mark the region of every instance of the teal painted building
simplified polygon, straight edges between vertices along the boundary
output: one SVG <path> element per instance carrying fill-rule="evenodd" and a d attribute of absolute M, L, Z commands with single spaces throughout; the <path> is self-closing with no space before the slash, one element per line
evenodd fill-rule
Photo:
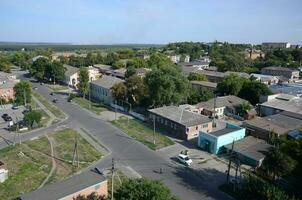
<path fill-rule="evenodd" d="M 230 144 L 234 141 L 236 141 L 244 138 L 245 136 L 245 128 L 243 128 L 239 126 L 225 122 L 216 122 L 216 128 L 214 128 L 212 132 L 202 132 L 202 130 L 199 134 L 198 141 L 198 146 L 202 149 L 206 151 L 211 153 L 218 154 L 222 151 L 224 146 Z"/>

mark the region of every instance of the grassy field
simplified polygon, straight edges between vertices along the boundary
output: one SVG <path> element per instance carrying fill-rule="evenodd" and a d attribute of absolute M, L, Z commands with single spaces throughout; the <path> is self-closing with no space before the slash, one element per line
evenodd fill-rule
<path fill-rule="evenodd" d="M 46 84 L 46 86 L 56 92 L 59 91 L 64 90 L 68 90 L 68 87 L 63 85 L 55 84 Z"/>
<path fill-rule="evenodd" d="M 31 93 L 41 102 L 44 106 L 58 118 L 63 119 L 65 118 L 65 114 L 58 108 L 54 105 L 41 95 L 36 92 Z"/>
<path fill-rule="evenodd" d="M 129 125 L 128 123 L 128 119 L 125 117 L 121 117 L 117 120 L 111 122 L 130 136 L 146 145 L 147 146 L 152 149 L 155 150 L 174 144 L 174 142 L 167 137 L 156 131 L 154 136 L 155 142 L 155 144 L 153 144 L 153 129 L 138 121 L 133 119 L 129 119 Z"/>
<path fill-rule="evenodd" d="M 75 97 L 77 98 L 73 98 L 73 101 L 82 107 L 97 114 L 99 114 L 103 111 L 104 111 L 108 110 L 102 105 L 98 103 L 91 102 L 91 106 L 90 108 L 90 104 L 89 100 L 85 99 L 81 97 Z"/>
<path fill-rule="evenodd" d="M 11 199 L 25 192 L 28 192 L 38 188 L 47 176 L 51 168 L 50 145 L 46 137 L 43 137 L 35 140 L 25 142 L 20 145 L 10 147 L 0 150 L 0 159 L 6 164 L 9 171 L 9 178 L 4 183 L 0 184 L 0 200 L 6 200 Z M 97 160 L 101 158 L 102 155 L 96 150 L 84 139 L 75 131 L 71 129 L 67 129 L 49 134 L 48 136 L 54 140 L 54 147 L 56 162 L 56 168 L 55 172 L 48 181 L 47 184 L 61 180 L 86 167 Z M 78 141 L 79 167 L 72 165 L 72 159 L 75 141 L 76 137 Z M 17 156 L 21 149 L 25 156 Z"/>

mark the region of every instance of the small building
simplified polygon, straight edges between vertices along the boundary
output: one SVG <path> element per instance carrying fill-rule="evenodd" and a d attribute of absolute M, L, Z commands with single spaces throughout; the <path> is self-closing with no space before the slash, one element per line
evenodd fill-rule
<path fill-rule="evenodd" d="M 94 192 L 98 195 L 106 197 L 108 196 L 108 186 L 107 179 L 102 175 L 98 173 L 91 171 L 85 171 L 60 182 L 54 183 L 46 186 L 42 188 L 29 193 L 26 193 L 21 196 L 21 200 L 53 200 L 57 199 L 64 200 L 74 200 L 77 196 L 81 195 L 86 196 Z"/>
<path fill-rule="evenodd" d="M 90 84 L 91 98 L 95 100 L 96 101 L 101 102 L 105 104 L 109 105 L 112 103 L 114 103 L 114 98 L 112 95 L 111 89 L 115 84 L 119 83 L 124 82 L 123 80 L 116 77 L 104 75 L 102 77 L 94 81 L 90 82 Z"/>
<path fill-rule="evenodd" d="M 217 87 L 217 83 L 210 82 L 208 81 L 190 81 L 192 86 L 192 88 L 197 89 L 207 89 L 213 91 L 215 91 Z"/>
<path fill-rule="evenodd" d="M 265 152 L 266 152 L 273 146 L 266 143 L 268 142 L 251 136 L 248 136 L 240 140 L 235 141 L 234 144 L 233 151 L 238 156 L 236 157 L 240 160 L 241 164 L 245 164 L 251 166 L 255 168 L 260 167 L 265 157 Z M 233 144 L 230 144 L 225 146 L 228 152 L 231 152 Z"/>
<path fill-rule="evenodd" d="M 282 67 L 278 67 L 272 66 L 270 67 L 266 67 L 261 69 L 261 74 L 266 75 L 278 76 L 282 76 L 286 78 L 287 79 L 291 82 L 299 79 L 299 70 L 295 69 L 293 69 Z"/>
<path fill-rule="evenodd" d="M 200 70 L 202 71 L 198 71 L 198 73 L 203 74 L 205 75 L 208 81 L 218 83 L 223 81 L 226 75 L 224 74 L 226 73 L 216 71 L 204 70 Z"/>
<path fill-rule="evenodd" d="M 238 115 L 239 115 L 240 111 L 240 108 L 241 104 L 246 103 L 250 104 L 249 103 L 249 102 L 236 96 L 228 95 L 230 96 L 225 96 L 213 98 L 205 102 L 202 102 L 195 105 L 196 108 L 199 109 L 200 113 L 207 116 L 214 116 L 214 111 L 216 117 L 221 118 L 225 115 L 231 116 Z"/>
<path fill-rule="evenodd" d="M 174 106 L 165 106 L 160 108 L 150 109 L 149 112 L 148 122 L 153 126 L 155 122 L 155 127 L 163 130 L 167 132 L 175 137 L 186 140 L 190 140 L 198 137 L 199 131 L 208 132 L 212 130 L 212 120 L 207 117 L 194 112 L 189 111 L 185 108 Z"/>
<path fill-rule="evenodd" d="M 109 75 L 111 70 L 112 70 L 112 66 L 110 65 L 99 64 L 96 64 L 92 66 L 98 69 L 100 73 L 104 74 Z"/>
<path fill-rule="evenodd" d="M 186 67 L 192 67 L 202 69 L 207 69 L 209 66 L 210 62 L 201 60 L 192 60 L 194 61 L 186 62 L 179 63 L 179 65 Z"/>
<path fill-rule="evenodd" d="M 101 74 L 98 69 L 99 68 L 92 67 L 94 66 L 90 66 L 86 69 L 88 70 L 89 78 L 89 82 L 93 81 L 97 79 L 101 76 Z"/>
<path fill-rule="evenodd" d="M 257 117 L 251 120 L 244 121 L 243 125 L 246 129 L 247 130 L 247 134 L 259 138 L 266 140 L 267 140 L 271 137 L 273 133 L 277 136 L 284 135 L 288 133 L 289 131 L 299 129 L 302 125 L 302 118 L 299 118 L 293 114 L 288 112 L 282 112 L 282 113 L 269 116 L 265 117 Z"/>
<path fill-rule="evenodd" d="M 169 55 L 166 57 L 170 58 L 170 60 L 174 63 L 179 63 L 181 59 L 181 55 L 171 54 L 173 55 Z"/>
<path fill-rule="evenodd" d="M 302 114 L 302 98 L 287 94 L 275 94 L 273 95 L 263 96 L 260 98 L 260 102 L 265 102 L 258 105 L 259 107 L 259 112 L 262 116 L 266 116 L 270 115 L 277 114 L 283 111 L 286 111 L 298 114 Z"/>
<path fill-rule="evenodd" d="M 5 165 L 1 160 L 0 162 L 0 183 L 1 183 L 5 182 L 8 178 L 8 168 L 7 170 Z"/>
<path fill-rule="evenodd" d="M 264 47 L 271 48 L 290 48 L 291 46 L 292 45 L 288 42 L 264 42 L 266 43 L 262 43 L 263 48 Z"/>
<path fill-rule="evenodd" d="M 69 86 L 76 88 L 77 88 L 77 87 L 79 80 L 79 73 L 80 69 L 76 67 L 71 66 L 66 64 L 63 65 L 66 69 L 64 76 L 64 83 L 68 85 Z"/>
<path fill-rule="evenodd" d="M 263 58 L 265 57 L 265 53 L 261 50 L 253 49 L 247 49 L 242 53 L 244 53 L 245 59 L 249 59 L 254 60 L 258 58 Z"/>
<path fill-rule="evenodd" d="M 253 73 L 250 75 L 250 79 L 254 80 L 259 81 L 264 84 L 269 85 L 274 85 L 279 83 L 279 77 L 270 75 L 266 75 Z"/>
<path fill-rule="evenodd" d="M 216 121 L 215 123 L 216 127 L 211 131 L 208 132 L 200 131 L 198 139 L 198 147 L 210 153 L 218 154 L 223 152 L 224 150 L 224 146 L 230 144 L 234 141 L 240 140 L 241 139 L 245 137 L 245 128 L 243 128 L 239 126 L 225 122 L 220 121 Z"/>

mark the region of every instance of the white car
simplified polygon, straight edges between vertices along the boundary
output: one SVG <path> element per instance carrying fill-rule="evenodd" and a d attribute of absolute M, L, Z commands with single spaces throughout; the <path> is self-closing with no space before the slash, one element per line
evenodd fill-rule
<path fill-rule="evenodd" d="M 192 161 L 188 156 L 183 154 L 179 154 L 177 158 L 179 161 L 180 162 L 188 166 L 192 163 Z"/>

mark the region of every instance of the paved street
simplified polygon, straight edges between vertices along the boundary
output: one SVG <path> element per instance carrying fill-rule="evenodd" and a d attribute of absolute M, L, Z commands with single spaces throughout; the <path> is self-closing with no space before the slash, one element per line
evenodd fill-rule
<path fill-rule="evenodd" d="M 197 176 L 185 167 L 174 162 L 168 157 L 160 154 L 162 152 L 154 152 L 142 144 L 134 140 L 108 122 L 101 120 L 94 115 L 78 106 L 66 101 L 67 96 L 63 95 L 55 95 L 58 100 L 57 106 L 70 116 L 66 121 L 65 121 L 42 130 L 36 131 L 22 136 L 22 140 L 27 140 L 33 137 L 45 134 L 48 132 L 67 127 L 83 127 L 95 136 L 107 148 L 111 151 L 110 155 L 106 157 L 96 164 L 99 168 L 106 169 L 111 167 L 111 160 L 113 157 L 116 162 L 117 166 L 128 166 L 140 175 L 154 179 L 162 180 L 172 191 L 172 192 L 182 199 L 228 199 L 230 198 L 216 188 L 216 184 L 209 184 L 206 178 L 201 178 Z M 44 86 L 34 83 L 34 87 L 38 87 L 37 91 L 46 97 L 49 97 L 50 90 Z M 222 176 L 221 171 L 212 170 L 211 168 L 207 169 L 212 176 Z M 159 168 L 163 168 L 164 173 L 160 174 L 158 172 Z M 0 143 L 0 148 L 3 148 L 6 144 L 3 142 Z"/>

